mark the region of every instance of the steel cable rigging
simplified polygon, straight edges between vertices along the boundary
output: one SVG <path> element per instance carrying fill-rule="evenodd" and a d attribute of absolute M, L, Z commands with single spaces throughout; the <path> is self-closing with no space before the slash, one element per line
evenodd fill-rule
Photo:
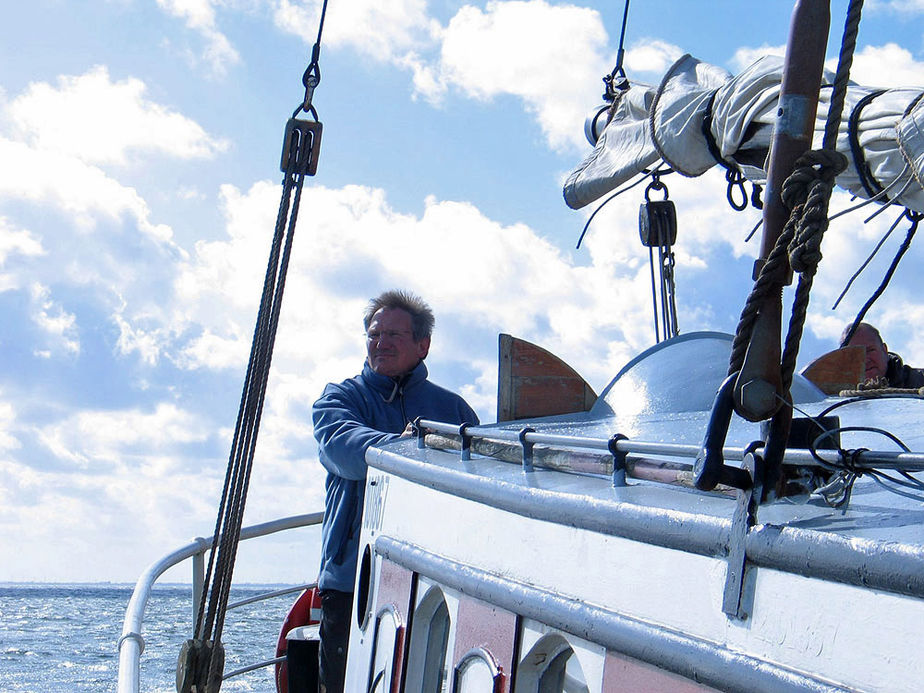
<path fill-rule="evenodd" d="M 218 693 L 222 681 L 224 654 L 221 639 L 265 396 L 304 179 L 316 173 L 322 127 L 312 102 L 314 91 L 320 82 L 319 54 L 327 1 L 323 1 L 317 39 L 313 47 L 311 61 L 303 76 L 305 96 L 286 124 L 280 167 L 283 173 L 282 191 L 254 333 L 212 543 L 206 575 L 195 626 L 195 637 L 184 644 L 177 664 L 177 690 L 181 693 Z M 303 112 L 312 119 L 297 118 Z"/>

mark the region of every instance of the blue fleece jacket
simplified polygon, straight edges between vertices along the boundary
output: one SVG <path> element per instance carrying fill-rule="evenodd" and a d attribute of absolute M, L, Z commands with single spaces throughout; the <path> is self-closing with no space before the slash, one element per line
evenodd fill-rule
<path fill-rule="evenodd" d="M 325 514 L 322 527 L 322 551 L 319 588 L 353 592 L 367 466 L 364 458 L 367 448 L 399 438 L 408 423 L 420 417 L 452 423 L 478 423 L 478 416 L 461 397 L 428 381 L 426 367 L 422 361 L 409 374 L 398 380 L 375 373 L 366 362 L 361 374 L 338 384 L 328 384 L 312 408 L 314 434 L 319 444 L 320 461 L 327 471 Z"/>

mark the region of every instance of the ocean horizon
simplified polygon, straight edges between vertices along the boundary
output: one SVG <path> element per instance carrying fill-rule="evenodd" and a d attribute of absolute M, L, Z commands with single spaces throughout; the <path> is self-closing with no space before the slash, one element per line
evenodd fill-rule
<path fill-rule="evenodd" d="M 134 587 L 134 583 L 102 582 L 0 582 L 0 689 L 6 693 L 85 692 L 99 693 L 115 691 L 118 678 L 118 646 L 126 610 Z M 172 693 L 176 690 L 176 664 L 181 645 L 190 636 L 192 625 L 192 583 L 173 582 L 155 585 L 147 605 L 141 633 L 146 645 L 141 656 L 141 691 L 148 693 Z M 293 593 L 228 611 L 222 638 L 226 653 L 225 673 L 274 657 L 277 639 L 284 619 L 297 594 Z M 225 680 L 222 691 L 275 691 L 273 666 Z M 276 583 L 242 583 L 232 587 L 231 602 L 290 586 Z"/>

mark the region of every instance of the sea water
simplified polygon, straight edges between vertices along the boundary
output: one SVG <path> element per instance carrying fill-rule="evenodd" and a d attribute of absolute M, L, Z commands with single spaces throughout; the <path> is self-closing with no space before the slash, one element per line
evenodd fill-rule
<path fill-rule="evenodd" d="M 116 689 L 118 673 L 118 642 L 132 589 L 131 585 L 87 584 L 76 585 L 0 583 L 0 692 L 7 693 L 89 692 L 110 693 Z M 141 690 L 146 693 L 171 693 L 175 691 L 176 663 L 180 647 L 190 634 L 192 617 L 191 588 L 187 585 L 166 585 L 154 587 L 146 609 L 142 633 L 146 646 L 141 657 Z M 297 594 L 246 605 L 227 613 L 223 638 L 226 654 L 225 672 L 274 657 L 276 643 L 282 623 Z M 275 691 L 273 666 L 226 680 L 221 691 Z M 280 586 L 245 585 L 231 589 L 231 602 L 280 588 Z"/>

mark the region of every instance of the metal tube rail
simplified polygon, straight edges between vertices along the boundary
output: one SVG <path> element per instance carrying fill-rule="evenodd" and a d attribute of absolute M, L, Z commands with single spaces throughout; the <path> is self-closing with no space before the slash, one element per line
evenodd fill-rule
<path fill-rule="evenodd" d="M 226 680 L 252 671 L 277 664 L 286 661 L 286 657 L 282 656 L 260 662 L 240 668 L 224 675 L 222 680 Z"/>
<path fill-rule="evenodd" d="M 308 583 L 279 590 L 265 593 L 231 603 L 226 607 L 229 611 L 252 603 L 290 594 L 296 592 L 300 592 L 309 588 L 315 587 L 317 583 Z"/>
<path fill-rule="evenodd" d="M 119 656 L 118 693 L 138 693 L 140 689 L 140 657 L 144 647 L 144 640 L 141 634 L 145 608 L 155 582 L 165 571 L 189 558 L 203 554 L 211 548 L 212 540 L 200 537 L 151 564 L 138 579 L 126 610 L 122 633 L 117 645 Z M 246 527 L 241 532 L 240 539 L 245 540 L 292 529 L 320 524 L 323 517 L 322 512 L 293 516 Z"/>
<path fill-rule="evenodd" d="M 611 443 L 611 439 L 553 434 L 507 429 L 494 429 L 473 431 L 471 427 L 422 419 L 417 422 L 418 428 L 440 433 L 484 440 L 499 440 L 517 443 L 523 442 L 558 447 L 566 447 L 609 451 L 611 444 L 620 452 L 687 458 L 695 458 L 700 451 L 700 446 L 687 444 L 668 444 L 621 439 Z M 888 467 L 893 468 L 898 467 L 910 471 L 924 471 L 924 453 L 893 452 L 864 450 L 857 454 L 853 465 L 859 468 Z M 786 450 L 783 460 L 784 464 L 803 466 L 824 466 L 807 449 Z M 815 451 L 823 462 L 831 465 L 841 463 L 841 456 L 837 450 L 819 450 Z M 722 454 L 726 460 L 743 460 L 745 452 L 744 447 L 725 447 Z"/>

